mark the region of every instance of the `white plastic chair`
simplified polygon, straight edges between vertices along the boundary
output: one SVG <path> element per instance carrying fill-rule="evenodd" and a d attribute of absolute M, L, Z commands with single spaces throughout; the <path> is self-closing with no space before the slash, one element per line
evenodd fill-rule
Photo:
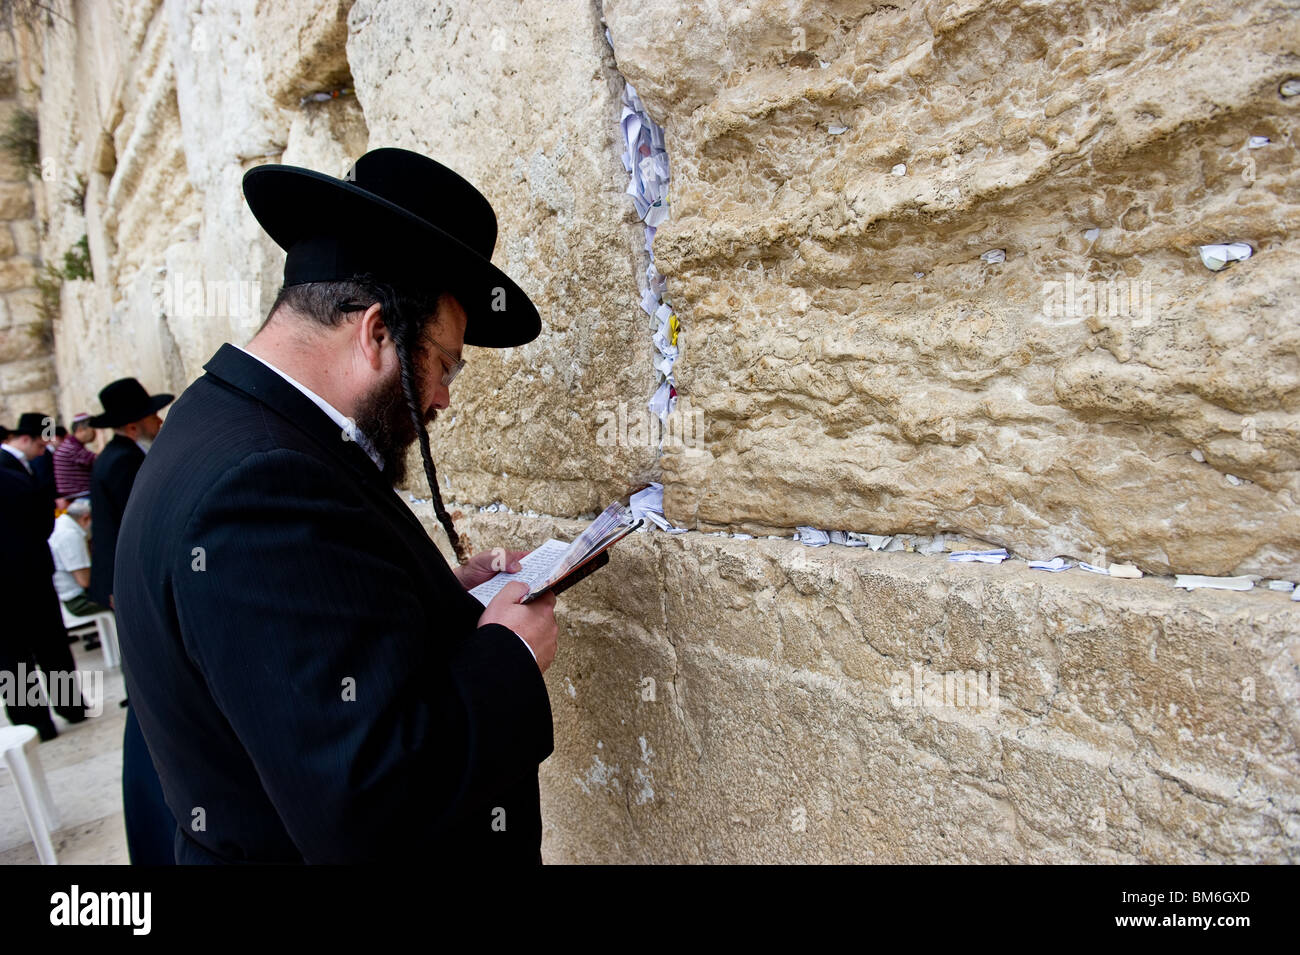
<path fill-rule="evenodd" d="M 60 600 L 64 624 L 70 636 L 84 633 L 93 627 L 97 631 L 103 653 L 105 669 L 111 669 L 120 666 L 120 653 L 118 645 L 114 614 L 109 611 L 83 617 L 72 614 Z"/>
<path fill-rule="evenodd" d="M 55 866 L 58 862 L 50 835 L 59 827 L 60 821 L 49 791 L 37 751 L 39 744 L 38 733 L 34 727 L 26 724 L 0 727 L 0 756 L 13 778 L 23 812 L 41 863 Z"/>

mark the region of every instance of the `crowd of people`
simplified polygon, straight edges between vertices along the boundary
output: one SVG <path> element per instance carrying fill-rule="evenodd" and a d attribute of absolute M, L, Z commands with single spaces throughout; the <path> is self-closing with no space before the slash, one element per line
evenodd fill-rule
<path fill-rule="evenodd" d="M 2 557 L 4 578 L 20 597 L 16 613 L 0 633 L 0 673 L 12 674 L 0 699 L 10 723 L 35 726 L 44 742 L 59 735 L 50 710 L 74 724 L 87 719 L 87 706 L 78 689 L 73 699 L 50 698 L 39 682 L 19 687 L 16 674 L 45 673 L 45 687 L 69 685 L 51 675 L 75 669 L 65 620 L 113 612 L 114 557 L 118 530 L 135 475 L 163 421 L 156 411 L 172 399 L 170 395 L 150 396 L 134 377 L 115 381 L 100 391 L 101 414 L 74 414 L 68 430 L 43 412 L 24 412 L 12 427 L 0 427 L 0 516 L 7 535 Z M 103 429 L 113 434 L 98 454 L 93 449 Z M 92 630 L 83 644 L 88 651 L 100 647 Z"/>

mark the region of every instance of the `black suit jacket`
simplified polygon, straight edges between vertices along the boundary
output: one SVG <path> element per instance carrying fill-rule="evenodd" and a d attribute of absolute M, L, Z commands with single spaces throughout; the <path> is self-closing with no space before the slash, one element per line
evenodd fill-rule
<path fill-rule="evenodd" d="M 92 526 L 91 581 L 88 590 L 91 599 L 105 607 L 109 606 L 109 598 L 114 592 L 115 555 L 121 523 L 138 472 L 146 457 L 145 452 L 131 439 L 123 435 L 114 435 L 93 463 L 91 481 L 91 508 Z"/>
<path fill-rule="evenodd" d="M 48 446 L 42 454 L 30 462 L 36 480 L 50 501 L 52 510 L 54 502 L 57 497 L 53 467 L 53 455 Z"/>
<path fill-rule="evenodd" d="M 48 538 L 53 529 L 54 517 L 53 503 L 38 478 L 29 473 L 10 452 L 0 449 L 0 527 L 5 538 L 0 546 L 0 588 L 11 600 L 29 600 L 33 588 L 52 581 L 54 566 L 48 546 Z"/>
<path fill-rule="evenodd" d="M 177 862 L 351 862 L 427 858 L 431 862 L 540 861 L 538 766 L 554 748 L 547 690 L 532 655 L 516 634 L 501 625 L 476 626 L 483 607 L 463 589 L 419 522 L 361 449 L 303 394 L 255 359 L 225 344 L 174 405 L 138 476 L 122 527 L 115 594 L 128 692 L 158 770 L 167 802 L 179 823 Z"/>

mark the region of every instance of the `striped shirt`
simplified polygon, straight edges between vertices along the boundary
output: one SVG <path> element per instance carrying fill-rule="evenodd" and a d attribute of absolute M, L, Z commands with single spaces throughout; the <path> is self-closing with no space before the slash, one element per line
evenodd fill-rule
<path fill-rule="evenodd" d="M 54 476 L 58 497 L 72 498 L 89 494 L 91 479 L 91 469 L 97 454 L 90 451 L 75 438 L 69 434 L 53 452 Z"/>

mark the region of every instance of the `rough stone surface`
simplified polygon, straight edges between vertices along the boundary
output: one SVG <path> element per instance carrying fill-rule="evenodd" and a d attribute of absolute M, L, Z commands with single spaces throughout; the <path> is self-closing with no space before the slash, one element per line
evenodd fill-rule
<path fill-rule="evenodd" d="M 498 209 L 497 261 L 543 312 L 543 336 L 517 351 L 474 349 L 432 436 L 444 493 L 474 549 L 572 536 L 587 515 L 644 479 L 663 478 L 669 516 L 695 532 L 638 534 L 618 546 L 612 565 L 560 599 L 561 651 L 549 675 L 557 750 L 541 771 L 548 861 L 1296 862 L 1300 840 L 1300 605 L 1281 592 L 1175 591 L 1170 572 L 1300 577 L 1296 109 L 1278 86 L 1299 73 L 1294 2 L 1119 2 L 816 2 L 284 0 L 120 0 L 72 4 L 67 24 L 0 40 L 0 113 L 24 101 L 39 113 L 48 182 L 0 162 L 0 211 L 15 209 L 0 275 L 22 279 L 87 236 L 95 280 L 65 283 L 55 329 L 58 412 L 96 411 L 98 388 L 123 374 L 180 393 L 222 342 L 247 343 L 275 293 L 284 259 L 243 206 L 239 179 L 253 164 L 282 161 L 339 174 L 364 149 L 392 144 L 426 151 L 476 183 Z M 639 416 L 656 383 L 649 323 L 639 304 L 647 257 L 626 187 L 617 128 L 625 76 L 667 133 L 672 213 L 653 246 L 682 327 L 678 388 L 703 419 L 702 447 L 658 451 L 643 435 L 605 442 L 599 428 L 622 407 Z M 989 541 L 1026 556 L 1134 562 L 1154 577 L 1128 580 L 839 547 L 808 549 L 787 539 L 799 524 L 873 532 L 947 532 L 954 547 Z M 0 293 L 0 417 L 55 404 L 33 288 Z M 1216 274 L 1200 264 L 1198 244 L 1248 240 L 1255 255 Z M 304 106 L 304 94 L 339 87 L 356 92 Z M 786 537 L 744 540 L 699 532 L 722 529 Z M 415 507 L 436 541 L 446 542 L 424 504 Z"/>
<path fill-rule="evenodd" d="M 1279 84 L 1299 72 L 1296 4 L 1252 1 L 1225 11 L 1217 2 L 973 2 L 732 4 L 606 0 L 604 6 L 621 70 L 665 129 L 674 166 L 673 217 L 656 238 L 656 253 L 686 330 L 678 386 L 707 416 L 704 460 L 664 460 L 670 516 L 693 525 L 744 528 L 808 524 L 876 532 L 957 530 L 1038 558 L 1095 552 L 1156 572 L 1300 574 L 1300 360 L 1297 125 L 1300 97 L 1281 98 Z M 1249 241 L 1256 254 L 1219 275 L 1201 265 L 1198 244 Z M 980 260 L 993 248 L 1006 251 L 1001 265 Z M 1269 136 L 1268 147 L 1247 149 L 1251 135 Z"/>
<path fill-rule="evenodd" d="M 600 412 L 615 412 L 622 401 L 641 408 L 655 386 L 648 318 L 639 308 L 638 280 L 646 262 L 615 139 L 621 86 L 593 4 L 572 0 L 525 5 L 506 0 L 478 3 L 393 3 L 359 0 L 349 14 L 348 54 L 373 147 L 382 144 L 425 150 L 473 181 L 495 206 L 499 228 L 496 260 L 539 305 L 545 328 L 539 340 L 512 350 L 467 349 L 468 366 L 456 383 L 453 406 L 435 427 L 441 477 L 458 500 L 501 501 L 547 513 L 574 514 L 599 510 L 637 478 L 652 475 L 653 453 L 649 446 L 602 446 L 596 443 Z"/>
<path fill-rule="evenodd" d="M 969 565 L 913 554 L 654 532 L 634 535 L 617 546 L 612 563 L 560 599 L 560 651 L 547 677 L 556 724 L 556 752 L 543 767 L 547 861 L 735 862 L 1295 862 L 1300 856 L 1300 643 L 1294 606 L 1285 593 L 1176 592 L 1167 580 L 1113 581 L 1084 573 L 1034 573 L 1021 564 Z M 572 536 L 583 525 L 504 514 L 476 514 L 464 522 L 485 543 Z M 975 696 L 910 694 L 917 669 L 923 674 L 986 673 L 989 705 L 970 705 Z M 438 537 L 428 507 L 415 510 Z"/>
<path fill-rule="evenodd" d="M 36 411 L 51 415 L 55 408 L 54 389 L 55 377 L 49 320 L 30 304 L 38 300 L 34 287 L 37 275 L 37 250 L 34 235 L 35 202 L 27 171 L 10 150 L 0 148 L 0 424 L 12 425 L 23 412 Z M 0 128 L 7 132 L 15 115 L 26 108 L 18 88 L 19 61 L 10 35 L 0 30 Z"/>
<path fill-rule="evenodd" d="M 9 220 L 29 217 L 32 213 L 32 197 L 30 188 L 24 180 L 19 182 L 0 183 L 0 220 Z"/>

